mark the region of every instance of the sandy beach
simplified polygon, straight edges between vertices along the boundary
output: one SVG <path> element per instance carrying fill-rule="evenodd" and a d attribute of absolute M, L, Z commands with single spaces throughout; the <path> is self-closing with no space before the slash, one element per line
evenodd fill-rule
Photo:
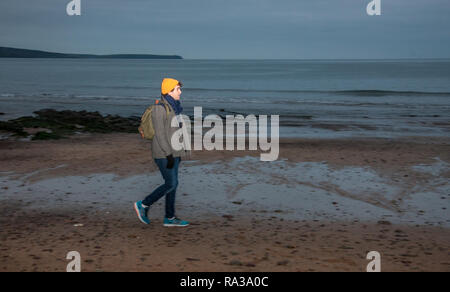
<path fill-rule="evenodd" d="M 0 272 L 169 272 L 169 282 L 157 273 L 150 273 L 152 289 L 159 280 L 163 286 L 204 288 L 286 286 L 285 272 L 450 272 L 450 1 L 349 1 L 258 1 L 195 1 L 74 1 L 33 1 L 1 0 L 0 19 Z M 293 288 L 300 283 L 296 273 L 290 274 Z M 183 152 L 190 142 L 192 151 Z M 227 273 L 215 278 L 215 272 Z"/>
<path fill-rule="evenodd" d="M 164 199 L 152 207 L 149 214 L 152 223 L 147 227 L 139 222 L 132 207 L 133 202 L 142 198 L 163 182 L 151 158 L 150 145 L 135 134 L 82 134 L 61 140 L 39 141 L 20 141 L 9 139 L 0 141 L 1 180 L 0 185 L 0 220 L 1 224 L 0 271 L 66 271 L 66 253 L 77 250 L 81 255 L 83 271 L 366 271 L 368 251 L 379 251 L 382 271 L 450 271 L 450 217 L 448 212 L 450 196 L 449 175 L 450 151 L 449 140 L 444 138 L 366 139 L 335 139 L 331 140 L 281 139 L 279 161 L 261 163 L 258 151 L 195 151 L 189 161 L 183 161 L 180 170 L 180 184 L 177 194 L 177 215 L 192 222 L 186 229 L 166 229 L 162 225 Z"/>

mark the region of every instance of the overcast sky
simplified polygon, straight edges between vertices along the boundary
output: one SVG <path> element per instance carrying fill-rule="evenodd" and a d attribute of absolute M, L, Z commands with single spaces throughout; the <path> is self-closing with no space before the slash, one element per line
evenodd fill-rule
<path fill-rule="evenodd" d="M 370 0 L 81 0 L 83 16 L 67 16 L 65 7 L 71 0 L 0 0 L 0 46 L 4 46 L 72 53 L 93 53 L 98 54 L 127 53 L 177 54 L 190 59 L 316 59 L 351 58 L 450 58 L 450 0 L 382 0 L 382 16 L 370 16 L 366 15 L 366 7 Z"/>

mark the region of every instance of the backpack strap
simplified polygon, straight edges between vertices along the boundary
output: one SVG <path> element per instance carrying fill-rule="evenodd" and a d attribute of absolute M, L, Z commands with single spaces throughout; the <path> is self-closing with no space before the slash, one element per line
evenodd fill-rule
<path fill-rule="evenodd" d="M 164 107 L 166 111 L 166 117 L 168 121 L 168 117 L 171 110 L 170 111 L 170 107 L 167 103 L 167 102 L 162 99 L 161 100 L 157 100 L 154 102 L 158 105 L 160 105 Z"/>

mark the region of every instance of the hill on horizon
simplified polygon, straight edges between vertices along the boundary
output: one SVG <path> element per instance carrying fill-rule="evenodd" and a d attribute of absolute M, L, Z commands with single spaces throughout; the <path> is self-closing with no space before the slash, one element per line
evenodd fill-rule
<path fill-rule="evenodd" d="M 176 55 L 164 55 L 142 54 L 116 54 L 106 55 L 84 54 L 75 54 L 59 53 L 36 50 L 23 49 L 7 47 L 0 47 L 0 58 L 67 58 L 90 59 L 184 59 L 180 56 Z"/>

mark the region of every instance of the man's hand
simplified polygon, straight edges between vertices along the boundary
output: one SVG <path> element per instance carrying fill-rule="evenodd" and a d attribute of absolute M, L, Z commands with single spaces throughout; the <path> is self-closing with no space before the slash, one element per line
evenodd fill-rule
<path fill-rule="evenodd" d="M 168 162 L 167 163 L 167 169 L 172 169 L 174 166 L 175 161 L 173 156 L 172 154 L 166 157 Z"/>

